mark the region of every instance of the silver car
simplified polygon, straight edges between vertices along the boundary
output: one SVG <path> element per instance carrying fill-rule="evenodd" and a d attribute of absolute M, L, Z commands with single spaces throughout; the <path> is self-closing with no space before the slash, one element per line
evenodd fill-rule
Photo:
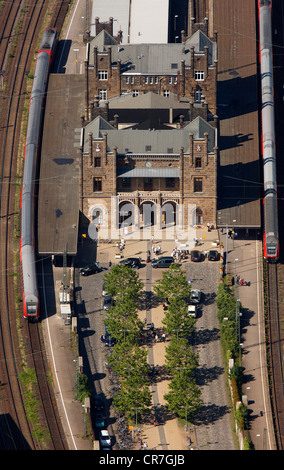
<path fill-rule="evenodd" d="M 104 297 L 109 295 L 106 289 L 106 282 L 104 282 L 102 288 L 102 296 Z"/>
<path fill-rule="evenodd" d="M 112 296 L 107 295 L 107 296 L 104 297 L 103 305 L 103 309 L 105 310 L 109 310 L 114 304 L 114 301 Z"/>

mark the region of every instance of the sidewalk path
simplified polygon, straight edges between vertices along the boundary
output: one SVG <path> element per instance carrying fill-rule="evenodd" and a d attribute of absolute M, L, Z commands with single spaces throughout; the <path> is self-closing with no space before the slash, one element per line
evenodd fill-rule
<path fill-rule="evenodd" d="M 250 282 L 250 286 L 236 286 L 239 298 L 243 308 L 243 313 L 240 318 L 241 332 L 242 356 L 242 363 L 244 368 L 245 380 L 243 391 L 244 395 L 247 395 L 250 424 L 250 436 L 256 450 L 276 450 L 269 393 L 269 384 L 267 371 L 264 314 L 263 287 L 263 262 L 262 245 L 261 241 L 247 238 L 243 240 L 234 240 L 229 239 L 228 248 L 228 272 Z"/>

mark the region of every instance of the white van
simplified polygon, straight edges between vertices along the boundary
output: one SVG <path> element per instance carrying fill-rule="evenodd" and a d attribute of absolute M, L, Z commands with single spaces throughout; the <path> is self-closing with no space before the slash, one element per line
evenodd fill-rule
<path fill-rule="evenodd" d="M 195 305 L 194 305 L 189 305 L 188 308 L 188 315 L 194 317 L 195 319 L 197 314 L 196 307 Z"/>

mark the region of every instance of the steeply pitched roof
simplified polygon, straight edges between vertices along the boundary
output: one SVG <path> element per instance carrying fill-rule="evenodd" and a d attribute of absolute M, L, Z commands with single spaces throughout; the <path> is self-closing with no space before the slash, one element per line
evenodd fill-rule
<path fill-rule="evenodd" d="M 88 136 L 89 132 L 93 132 L 93 138 L 102 138 L 104 132 L 108 133 L 107 139 L 108 151 L 111 152 L 116 145 L 119 154 L 131 153 L 136 154 L 179 154 L 181 146 L 187 154 L 189 150 L 189 133 L 193 133 L 194 140 L 204 139 L 204 132 L 208 132 L 208 152 L 212 153 L 215 145 L 215 129 L 200 117 L 197 118 L 182 129 L 156 130 L 144 130 L 130 129 L 118 130 L 105 121 L 102 117 L 97 117 L 84 128 L 84 143 L 83 152 L 88 154 Z"/>
<path fill-rule="evenodd" d="M 216 44 L 209 39 L 201 30 L 197 30 L 193 35 L 186 40 L 185 45 L 186 50 L 190 50 L 190 47 L 194 47 L 195 54 L 196 53 L 202 53 L 203 55 L 206 45 L 208 48 L 208 64 L 213 65 L 215 59 L 217 59 L 216 50 Z"/>
<path fill-rule="evenodd" d="M 90 45 L 91 49 L 96 46 L 98 47 L 98 51 L 103 52 L 107 50 L 107 46 L 117 46 L 118 44 L 116 40 L 105 30 L 102 30 L 95 38 L 90 41 Z"/>

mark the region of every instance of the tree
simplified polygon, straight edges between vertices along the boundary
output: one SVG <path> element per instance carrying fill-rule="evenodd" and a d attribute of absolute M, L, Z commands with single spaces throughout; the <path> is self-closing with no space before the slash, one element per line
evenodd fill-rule
<path fill-rule="evenodd" d="M 195 370 L 198 365 L 198 358 L 197 354 L 193 353 L 190 346 L 185 338 L 179 338 L 173 337 L 169 345 L 166 349 L 165 358 L 165 362 L 167 370 L 173 375 L 179 373 L 180 377 L 184 372 L 188 377 L 192 376 Z"/>
<path fill-rule="evenodd" d="M 170 391 L 163 398 L 167 401 L 167 408 L 176 414 L 181 417 L 187 416 L 187 419 L 200 408 L 202 404 L 201 395 L 201 391 L 197 387 L 194 380 L 190 378 L 184 373 L 181 377 L 178 373 L 172 380 L 169 385 Z"/>
<path fill-rule="evenodd" d="M 131 294 L 127 293 L 127 294 L 123 296 L 118 298 L 114 307 L 109 310 L 104 322 L 107 327 L 109 334 L 113 337 L 118 341 L 128 341 L 133 342 L 137 341 L 140 335 L 141 330 L 143 326 L 143 322 L 139 318 L 137 312 L 137 307 L 136 303 L 132 300 Z"/>
<path fill-rule="evenodd" d="M 136 410 L 139 409 L 140 413 L 146 412 L 151 404 L 151 394 L 148 387 L 136 388 L 131 386 L 129 388 L 124 385 L 122 389 L 116 394 L 113 400 L 114 407 L 121 413 L 125 413 L 128 418 L 134 418 L 136 414 Z"/>
<path fill-rule="evenodd" d="M 116 265 L 111 268 L 108 274 L 105 275 L 106 289 L 109 294 L 116 298 L 120 297 L 124 295 L 129 295 L 134 301 L 138 300 L 140 292 L 143 287 L 143 283 L 139 280 L 139 275 L 136 270 L 128 266 L 124 265 Z"/>
<path fill-rule="evenodd" d="M 166 310 L 164 318 L 162 322 L 165 326 L 168 333 L 170 334 L 174 332 L 181 331 L 180 335 L 182 336 L 187 335 L 191 332 L 196 321 L 194 318 L 188 315 L 187 305 L 182 297 L 177 296 L 170 299 L 169 304 L 168 310 Z"/>
<path fill-rule="evenodd" d="M 190 296 L 191 289 L 186 277 L 185 273 L 182 269 L 177 263 L 173 263 L 163 274 L 162 278 L 158 281 L 156 286 L 154 286 L 154 290 L 159 298 L 168 299 L 170 300 L 175 297 L 175 298 L 179 297 L 184 299 Z"/>
<path fill-rule="evenodd" d="M 145 383 L 147 382 L 147 375 L 149 370 L 149 366 L 147 362 L 147 351 L 145 348 L 141 348 L 136 344 L 122 342 L 115 345 L 113 349 L 112 353 L 109 358 L 109 363 L 115 373 L 116 373 L 121 377 L 122 381 L 130 378 L 130 376 L 135 377 L 136 382 Z"/>

